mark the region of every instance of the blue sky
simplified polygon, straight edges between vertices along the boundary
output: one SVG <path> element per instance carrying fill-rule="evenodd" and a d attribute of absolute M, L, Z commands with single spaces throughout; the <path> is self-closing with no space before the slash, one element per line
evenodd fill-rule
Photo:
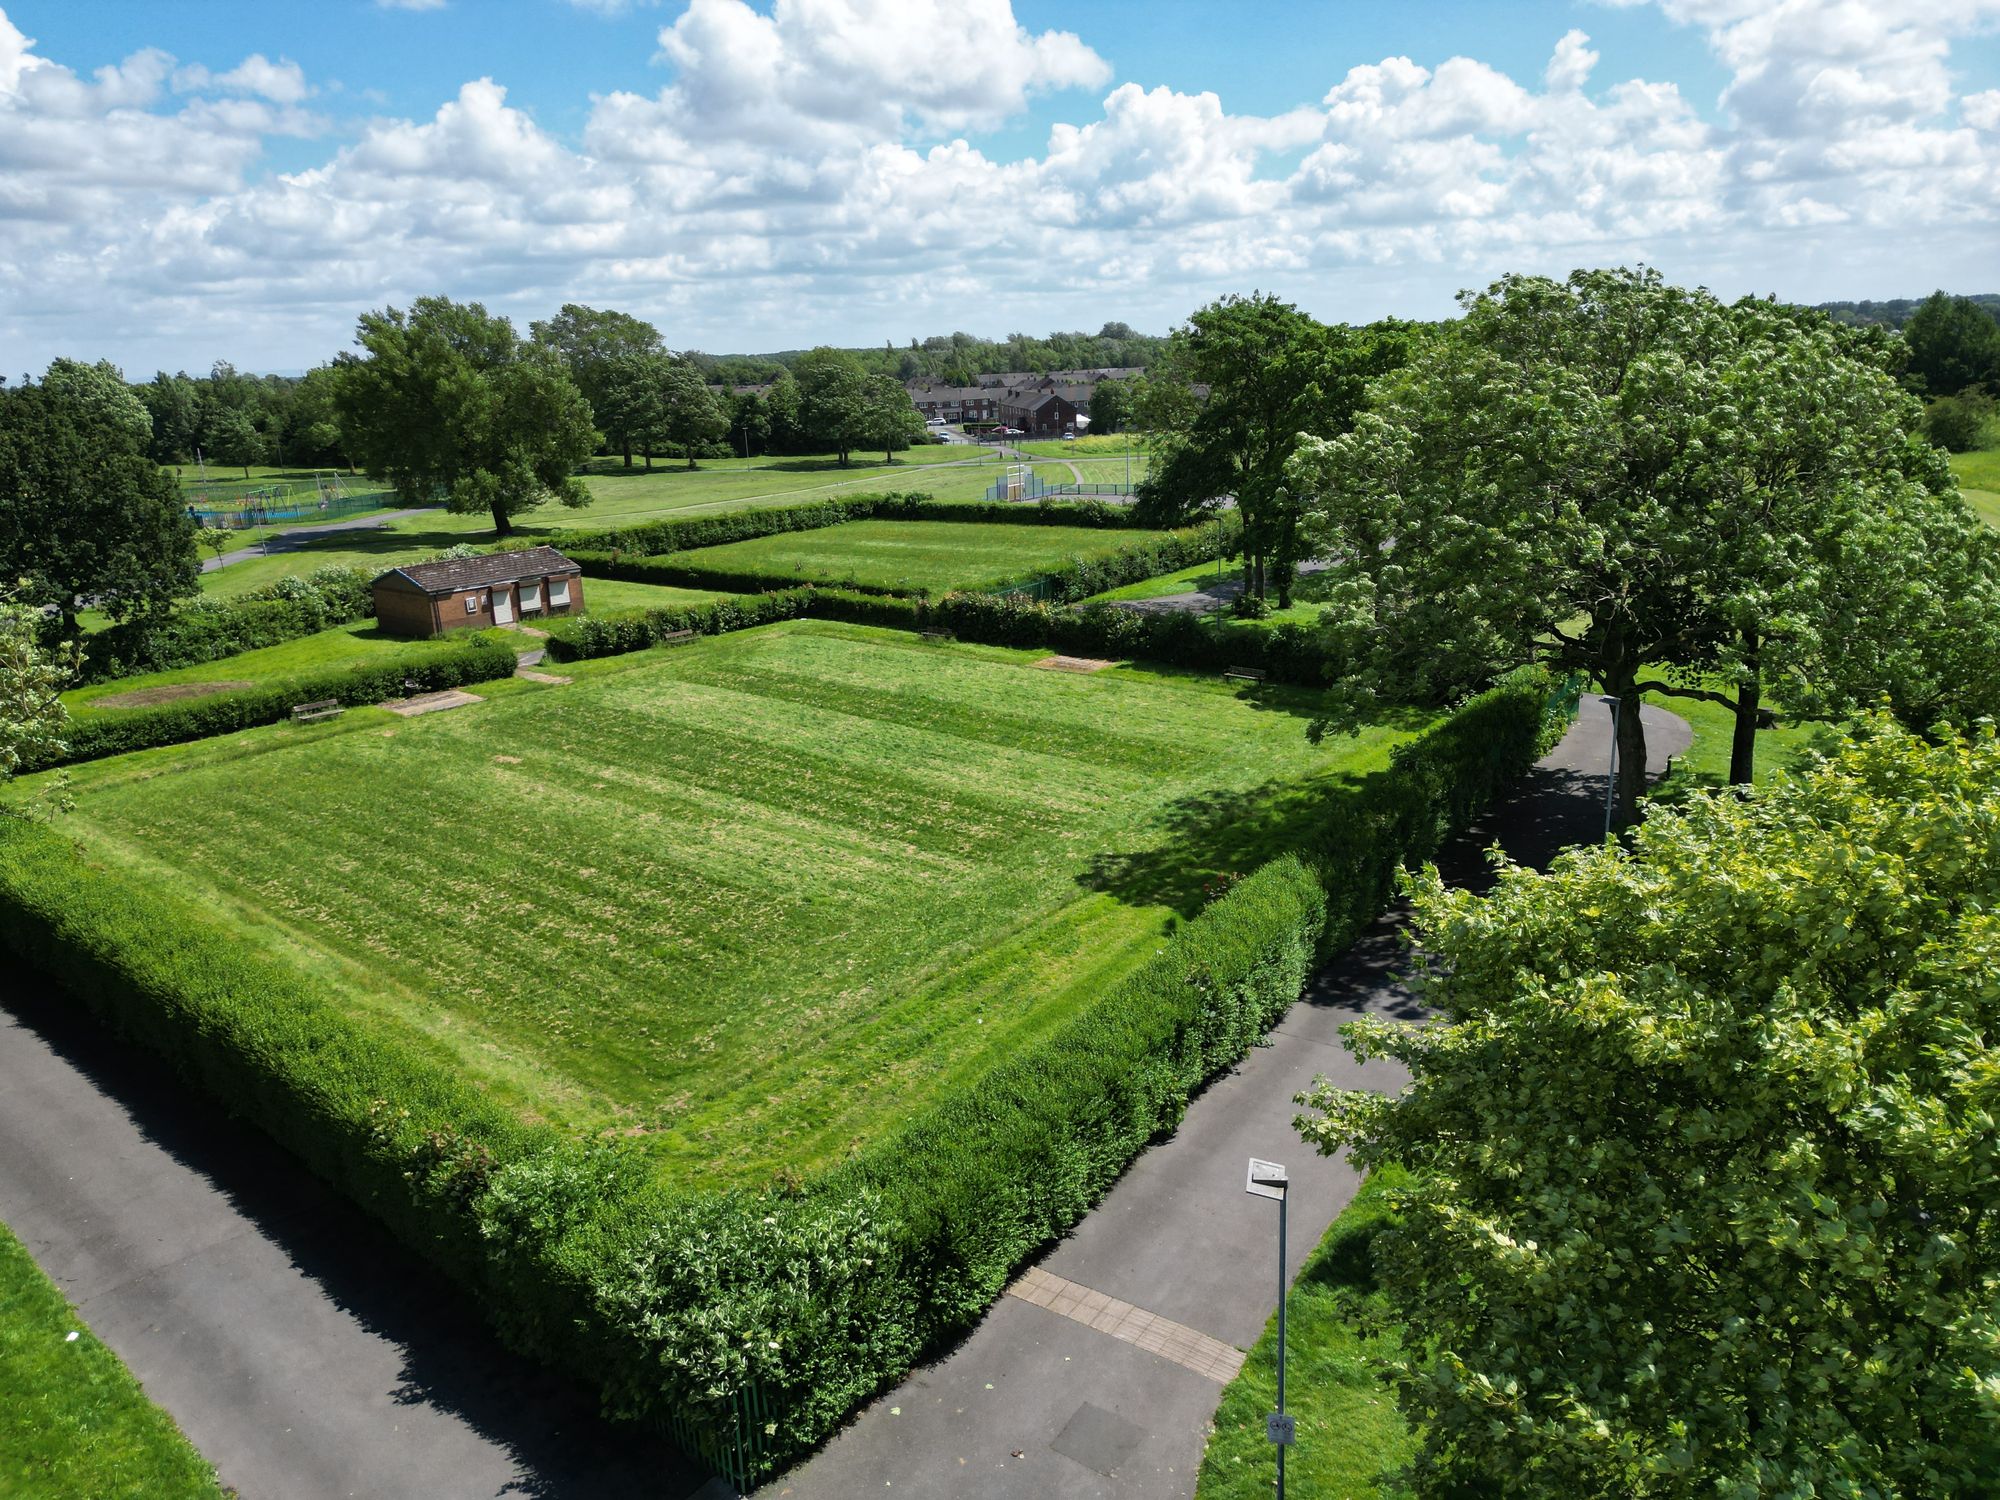
<path fill-rule="evenodd" d="M 674 346 L 737 350 L 1128 322 L 1161 330 L 1222 291 L 1272 289 L 1329 318 L 1440 314 L 1456 290 L 1506 272 L 1647 259 L 1676 279 L 1810 300 L 2000 288 L 1991 251 L 2000 162 L 2000 0 L 1666 0 L 1549 4 L 1053 3 L 1035 0 L 408 0 L 287 3 L 0 0 L 0 342 L 7 367 L 34 369 L 56 354 L 114 358 L 127 366 L 306 368 L 344 346 L 359 311 L 435 291 L 480 300 L 525 320 L 577 299 L 653 316 Z"/>

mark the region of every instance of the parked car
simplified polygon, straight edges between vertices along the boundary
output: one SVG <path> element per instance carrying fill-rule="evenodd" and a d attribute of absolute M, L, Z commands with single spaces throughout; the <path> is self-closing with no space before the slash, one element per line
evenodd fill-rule
<path fill-rule="evenodd" d="M 1067 442 L 1075 442 L 1078 435 L 1073 432 L 1066 432 L 1061 435 L 1061 440 Z"/>

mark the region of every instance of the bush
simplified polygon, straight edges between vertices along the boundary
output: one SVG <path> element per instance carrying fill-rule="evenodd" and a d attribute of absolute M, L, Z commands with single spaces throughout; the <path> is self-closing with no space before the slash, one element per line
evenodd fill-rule
<path fill-rule="evenodd" d="M 1959 394 L 1939 397 L 1927 403 L 1923 421 L 1925 434 L 1934 444 L 1951 452 L 1962 453 L 1981 448 L 2000 405 L 1976 386 Z"/>
<path fill-rule="evenodd" d="M 288 576 L 230 601 L 201 597 L 167 615 L 138 617 L 87 637 L 81 683 L 95 683 L 115 678 L 194 665 L 284 642 L 373 615 L 372 576 L 367 570 L 328 565 L 303 578 Z"/>
<path fill-rule="evenodd" d="M 402 696 L 406 680 L 415 680 L 420 691 L 433 691 L 512 675 L 517 661 L 512 646 L 476 638 L 454 647 L 386 657 L 357 667 L 275 680 L 257 688 L 165 703 L 149 708 L 99 710 L 72 719 L 64 731 L 65 750 L 22 765 L 23 772 L 86 761 L 149 747 L 190 741 L 245 728 L 284 721 L 298 703 L 333 699 L 350 706 Z"/>
<path fill-rule="evenodd" d="M 1160 952 L 1063 1026 L 833 1172 L 794 1190 L 688 1197 L 651 1178 L 641 1155 L 616 1143 L 574 1141 L 518 1122 L 392 1035 L 358 1025 L 312 975 L 256 953 L 224 922 L 161 888 L 89 863 L 53 829 L 0 818 L 0 939 L 17 958 L 50 972 L 106 1019 L 270 1133 L 476 1296 L 508 1342 L 599 1386 L 613 1412 L 658 1422 L 743 1485 L 823 1439 L 860 1399 L 903 1374 L 923 1349 L 972 1324 L 1020 1263 L 1084 1212 L 1140 1148 L 1180 1119 L 1192 1092 L 1244 1053 L 1294 999 L 1329 931 L 1380 898 L 1379 872 L 1420 854 L 1535 756 L 1549 731 L 1547 678 L 1525 672 L 1464 707 L 1353 791 L 1342 818 L 1297 832 L 1306 857 L 1282 856 L 1240 881 L 1162 943 Z M 629 629 L 656 639 L 665 628 L 726 628 L 744 613 L 922 612 L 913 603 L 830 591 L 800 590 L 613 621 L 577 620 L 558 641 Z M 1352 894 L 1326 882 L 1359 880 Z"/>

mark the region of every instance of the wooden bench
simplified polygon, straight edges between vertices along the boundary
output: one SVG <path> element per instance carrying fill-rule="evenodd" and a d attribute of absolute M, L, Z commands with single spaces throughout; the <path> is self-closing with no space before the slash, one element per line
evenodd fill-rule
<path fill-rule="evenodd" d="M 953 632 L 945 630 L 928 630 L 920 632 L 920 640 L 926 643 L 935 644 L 951 643 L 955 641 L 955 636 Z"/>
<path fill-rule="evenodd" d="M 689 629 L 679 629 L 662 634 L 658 639 L 660 644 L 667 645 L 677 645 L 690 643 L 696 639 L 696 632 Z"/>
<path fill-rule="evenodd" d="M 330 699 L 296 705 L 291 710 L 292 722 L 301 724 L 317 722 L 341 715 L 345 707 L 337 700 Z"/>
<path fill-rule="evenodd" d="M 1223 673 L 1225 680 L 1237 680 L 1260 684 L 1267 680 L 1267 672 L 1261 669 L 1239 666 L 1232 666 Z"/>

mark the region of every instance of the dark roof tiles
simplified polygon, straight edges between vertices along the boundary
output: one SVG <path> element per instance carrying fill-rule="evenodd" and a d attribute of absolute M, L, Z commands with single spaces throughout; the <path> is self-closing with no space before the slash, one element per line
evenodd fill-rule
<path fill-rule="evenodd" d="M 398 575 L 428 594 L 443 594 L 528 578 L 539 578 L 555 574 L 580 572 L 578 565 L 551 546 L 540 546 L 527 549 L 408 565 L 383 574 L 376 582 Z"/>

